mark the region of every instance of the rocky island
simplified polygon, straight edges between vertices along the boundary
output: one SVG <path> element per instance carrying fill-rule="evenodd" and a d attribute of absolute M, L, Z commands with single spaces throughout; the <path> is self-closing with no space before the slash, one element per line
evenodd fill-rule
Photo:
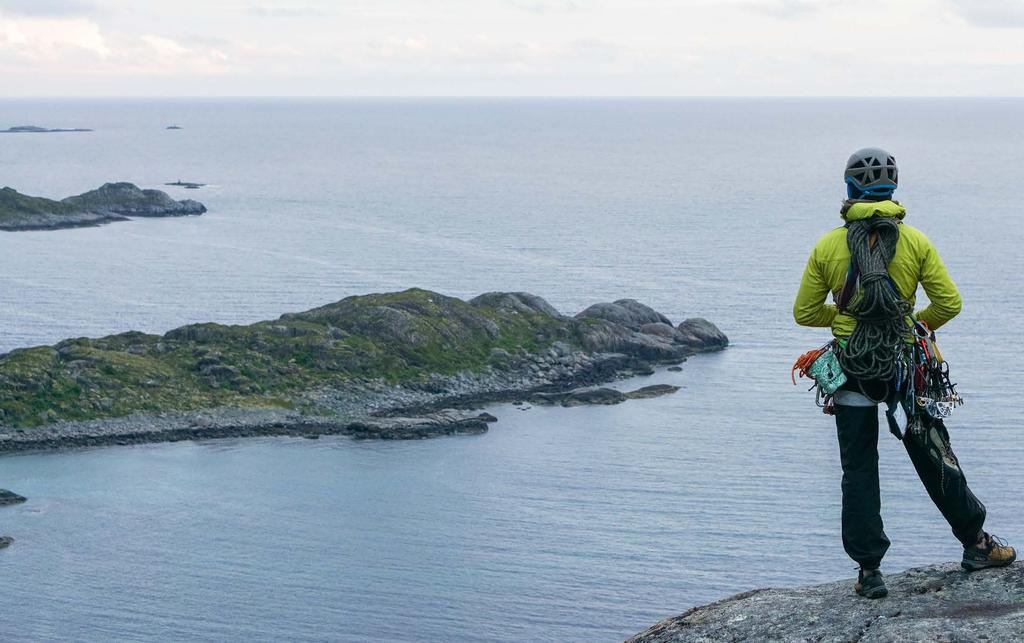
<path fill-rule="evenodd" d="M 0 188 L 0 230 L 11 231 L 48 230 L 99 225 L 116 221 L 125 221 L 132 217 L 165 217 L 199 215 L 206 212 L 205 205 L 193 200 L 176 201 L 162 191 L 140 188 L 130 183 L 105 183 L 98 189 L 57 201 L 45 198 L 24 195 L 9 187 Z"/>
<path fill-rule="evenodd" d="M 17 504 L 25 502 L 27 499 L 20 495 L 5 489 L 0 489 L 0 506 L 3 506 Z"/>
<path fill-rule="evenodd" d="M 24 125 L 20 126 L 15 126 L 4 130 L 0 130 L 0 133 L 50 133 L 73 132 L 91 132 L 95 130 L 84 128 L 48 128 L 30 125 Z"/>
<path fill-rule="evenodd" d="M 593 386 L 614 379 L 653 372 L 654 364 L 679 364 L 695 353 L 724 349 L 729 341 L 712 323 L 699 318 L 675 324 L 656 311 L 631 299 L 594 305 L 574 316 L 563 315 L 540 297 L 524 293 L 488 293 L 467 301 L 413 288 L 402 292 L 350 297 L 322 307 L 242 327 L 210 323 L 188 325 L 159 336 L 132 332 L 95 339 L 79 338 L 0 355 L 0 451 L 11 451 L 235 436 L 344 434 L 360 438 L 406 439 L 485 431 L 494 417 L 476 412 L 484 403 L 531 400 L 539 404 L 619 403 L 674 392 L 675 387 L 646 387 L 628 394 Z"/>
<path fill-rule="evenodd" d="M 762 589 L 745 592 L 708 605 L 694 608 L 676 617 L 668 619 L 629 639 L 627 643 L 661 643 L 699 641 L 709 643 L 743 641 L 842 642 L 853 641 L 895 643 L 911 641 L 1024 641 L 1024 562 L 1012 566 L 967 574 L 956 563 L 911 569 L 885 578 L 891 594 L 886 599 L 868 600 L 854 595 L 852 579 L 821 585 L 791 589 Z"/>

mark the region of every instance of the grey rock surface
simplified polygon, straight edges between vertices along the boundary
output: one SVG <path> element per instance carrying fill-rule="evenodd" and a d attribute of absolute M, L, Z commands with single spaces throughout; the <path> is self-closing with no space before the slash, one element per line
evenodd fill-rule
<path fill-rule="evenodd" d="M 426 411 L 413 415 L 374 416 L 363 413 L 356 418 L 306 416 L 294 411 L 279 409 L 255 409 L 226 407 L 193 412 L 152 415 L 139 413 L 120 418 L 72 422 L 61 422 L 27 431 L 0 434 L 0 452 L 38 451 L 88 446 L 128 445 L 158 442 L 265 436 L 311 437 L 325 435 L 340 435 L 360 439 L 407 440 L 454 435 L 486 433 L 492 417 L 460 410 Z"/>
<path fill-rule="evenodd" d="M 492 307 L 504 311 L 512 311 L 530 313 L 540 313 L 552 317 L 559 318 L 564 316 L 542 297 L 524 292 L 487 292 L 468 301 L 474 305 Z"/>
<path fill-rule="evenodd" d="M 638 332 L 616 323 L 599 320 L 604 322 L 590 324 L 580 330 L 580 339 L 584 347 L 591 351 L 630 354 L 642 359 L 660 362 L 682 359 L 692 354 L 696 347 L 667 338 Z"/>
<path fill-rule="evenodd" d="M 565 392 L 555 393 L 536 393 L 529 398 L 531 402 L 538 405 L 560 405 L 566 407 L 589 405 L 611 405 L 623 402 L 627 399 L 624 393 L 615 389 L 604 387 L 590 387 L 577 389 Z"/>
<path fill-rule="evenodd" d="M 607 387 L 590 387 L 555 393 L 536 393 L 529 398 L 532 403 L 540 405 L 560 405 L 566 407 L 586 405 L 607 405 L 618 404 L 629 399 L 646 399 L 676 393 L 682 387 L 664 384 L 643 387 L 626 393 Z"/>
<path fill-rule="evenodd" d="M 646 334 L 653 335 L 668 339 L 673 341 L 681 338 L 680 332 L 669 323 L 659 322 L 654 323 L 648 323 L 643 325 L 639 328 L 639 332 Z"/>
<path fill-rule="evenodd" d="M 27 499 L 20 495 L 4 489 L 0 489 L 0 506 L 18 504 L 26 501 Z"/>
<path fill-rule="evenodd" d="M 805 642 L 840 642 L 857 641 L 880 643 L 928 641 L 963 642 L 1024 641 L 1024 564 L 1017 563 L 1009 567 L 966 574 L 956 563 L 911 569 L 885 578 L 891 594 L 886 598 L 875 600 L 862 599 L 853 592 L 854 578 L 822 585 L 788 589 L 761 589 L 745 592 L 708 605 L 694 608 L 678 616 L 663 621 L 629 639 L 629 643 L 772 641 Z"/>
<path fill-rule="evenodd" d="M 0 230 L 13 231 L 51 230 L 102 225 L 110 222 L 127 221 L 131 217 L 165 217 L 203 214 L 207 210 L 202 204 L 192 200 L 176 201 L 160 190 L 143 190 L 130 183 L 108 183 L 95 190 L 57 201 L 46 198 L 24 195 L 9 187 L 0 189 Z"/>
<path fill-rule="evenodd" d="M 49 128 L 31 125 L 20 125 L 11 127 L 0 131 L 0 133 L 51 133 L 74 132 L 92 132 L 92 129 L 84 128 Z"/>
<path fill-rule="evenodd" d="M 615 389 L 600 387 L 602 388 L 575 390 L 571 392 L 561 400 L 562 407 L 569 407 L 585 405 L 612 405 L 624 402 L 627 398 L 622 392 Z"/>
<path fill-rule="evenodd" d="M 625 394 L 628 399 L 644 399 L 662 396 L 671 394 L 681 390 L 681 387 L 672 385 L 662 384 L 646 386 L 636 390 L 628 392 Z"/>
<path fill-rule="evenodd" d="M 575 316 L 579 318 L 590 318 L 603 319 L 626 327 L 636 331 L 640 330 L 643 325 L 651 323 L 662 323 L 671 325 L 671 321 L 665 316 L 651 308 L 633 299 L 621 299 L 611 303 L 605 302 L 592 305 Z"/>
<path fill-rule="evenodd" d="M 669 319 L 655 310 L 632 299 L 622 299 L 614 302 L 594 304 L 575 316 L 588 323 L 580 332 L 580 339 L 587 350 L 630 354 L 646 360 L 661 362 L 684 359 L 695 351 L 709 351 L 722 349 L 728 345 L 728 338 L 713 323 L 701 318 L 688 319 L 675 328 Z"/>
<path fill-rule="evenodd" d="M 150 189 L 141 189 L 130 182 L 105 183 L 100 188 L 75 196 L 65 198 L 62 202 L 85 211 L 121 216 L 158 217 L 197 215 L 205 213 L 207 209 L 200 203 L 190 199 L 176 201 L 163 191 Z"/>
<path fill-rule="evenodd" d="M 679 333 L 678 341 L 683 344 L 703 350 L 718 350 L 727 347 L 729 343 L 727 336 L 723 333 L 711 322 L 702 318 L 692 318 L 684 321 L 676 328 Z"/>

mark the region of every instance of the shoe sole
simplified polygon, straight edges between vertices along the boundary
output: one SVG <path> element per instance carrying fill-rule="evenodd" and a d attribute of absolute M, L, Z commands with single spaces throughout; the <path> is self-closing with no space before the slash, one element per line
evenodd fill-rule
<path fill-rule="evenodd" d="M 888 595 L 888 591 L 886 587 L 878 587 L 868 590 L 863 590 L 859 588 L 855 588 L 856 593 L 861 596 L 870 599 L 876 599 L 885 597 Z"/>
<path fill-rule="evenodd" d="M 998 562 L 988 562 L 990 561 L 980 562 L 963 560 L 961 563 L 962 568 L 969 572 L 977 571 L 989 568 L 1002 567 L 1012 564 L 1016 559 L 1016 552 L 1009 560 Z"/>

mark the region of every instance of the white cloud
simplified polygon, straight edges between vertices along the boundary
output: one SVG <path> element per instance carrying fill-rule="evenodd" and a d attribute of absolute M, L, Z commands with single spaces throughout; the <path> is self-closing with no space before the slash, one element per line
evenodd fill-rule
<path fill-rule="evenodd" d="M 27 64 L 35 75 L 44 76 L 53 73 L 109 74 L 150 74 L 165 75 L 225 73 L 229 68 L 229 56 L 216 47 L 190 47 L 170 38 L 157 35 L 145 35 L 137 37 L 106 36 L 95 21 L 85 18 L 21 17 L 13 18 L 0 16 L 0 64 L 9 60 L 14 68 L 24 68 Z"/>
<path fill-rule="evenodd" d="M 151 48 L 155 54 L 162 57 L 171 58 L 178 58 L 191 55 L 194 52 L 171 39 L 153 35 L 143 35 L 139 39 Z"/>
<path fill-rule="evenodd" d="M 244 12 L 254 16 L 273 18 L 297 18 L 320 17 L 325 16 L 329 13 L 326 9 L 312 6 L 278 5 L 254 5 L 245 7 Z"/>
<path fill-rule="evenodd" d="M 0 0 L 0 71 L 8 87 L 24 95 L 61 93 L 276 94 L 341 94 L 798 95 L 955 95 L 1024 93 L 1024 41 L 1015 29 L 990 29 L 986 26 L 1024 26 L 1024 0 L 861 0 L 855 4 L 838 0 L 417 0 L 89 0 Z M 2 7 L 19 5 L 17 15 Z M 33 6 L 46 13 L 26 14 Z"/>
<path fill-rule="evenodd" d="M 583 8 L 581 2 L 574 0 L 506 0 L 507 4 L 512 7 L 525 11 L 537 14 L 542 14 L 550 12 L 569 12 L 578 10 Z"/>
<path fill-rule="evenodd" d="M 82 18 L 61 18 L 21 17 L 11 18 L 0 15 L 0 53 L 5 52 L 20 59 L 42 63 L 86 55 L 93 58 L 105 59 L 111 55 L 111 50 L 98 25 L 90 19 Z"/>
<path fill-rule="evenodd" d="M 140 36 L 137 40 L 125 40 L 118 55 L 117 65 L 107 70 L 108 74 L 123 71 L 153 75 L 178 76 L 184 73 L 191 74 L 214 75 L 228 73 L 230 69 L 230 56 L 219 48 L 206 46 L 187 46 L 176 40 L 158 35 L 149 34 Z"/>
<path fill-rule="evenodd" d="M 0 14 L 19 15 L 80 15 L 88 13 L 94 9 L 94 5 L 84 0 L 0 0 Z"/>
<path fill-rule="evenodd" d="M 949 4 L 963 19 L 972 24 L 983 27 L 1008 28 L 1019 28 L 1024 27 L 1024 1 L 1020 0 L 949 0 Z"/>
<path fill-rule="evenodd" d="M 764 0 L 748 1 L 744 0 L 736 6 L 747 8 L 780 19 L 796 19 L 833 8 L 839 5 L 842 0 Z"/>
<path fill-rule="evenodd" d="M 592 64 L 606 64 L 626 60 L 631 55 L 628 50 L 609 40 L 597 38 L 588 38 L 564 42 L 554 42 L 538 40 L 510 40 L 493 38 L 485 34 L 477 34 L 454 42 L 437 42 L 422 35 L 411 37 L 395 37 L 336 52 L 340 60 L 368 71 L 390 73 L 398 67 L 414 71 L 460 75 L 465 73 L 518 74 L 532 72 L 547 75 L 565 70 L 560 65 L 583 67 Z"/>

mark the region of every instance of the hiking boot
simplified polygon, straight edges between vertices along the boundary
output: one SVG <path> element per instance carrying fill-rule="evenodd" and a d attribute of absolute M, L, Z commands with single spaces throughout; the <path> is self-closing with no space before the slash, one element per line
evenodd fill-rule
<path fill-rule="evenodd" d="M 1009 546 L 1005 541 L 985 532 L 980 545 L 976 544 L 969 547 L 965 547 L 961 565 L 966 571 L 975 571 L 986 568 L 1008 566 L 1016 560 L 1016 553 L 1014 548 Z"/>
<path fill-rule="evenodd" d="M 881 598 L 887 596 L 888 591 L 881 573 L 878 569 L 870 570 L 859 569 L 858 580 L 855 586 L 855 590 L 858 595 L 871 599 Z"/>

